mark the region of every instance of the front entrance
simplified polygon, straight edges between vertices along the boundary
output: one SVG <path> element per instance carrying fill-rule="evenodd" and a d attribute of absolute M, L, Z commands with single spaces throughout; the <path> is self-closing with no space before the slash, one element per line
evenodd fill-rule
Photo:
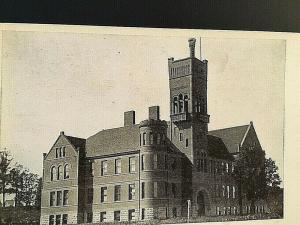
<path fill-rule="evenodd" d="M 205 208 L 204 193 L 201 191 L 199 191 L 197 195 L 197 212 L 198 216 L 204 216 L 205 214 Z"/>

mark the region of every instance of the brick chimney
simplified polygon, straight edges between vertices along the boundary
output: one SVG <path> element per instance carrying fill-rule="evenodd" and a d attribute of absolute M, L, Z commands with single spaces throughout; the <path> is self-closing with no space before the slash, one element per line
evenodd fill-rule
<path fill-rule="evenodd" d="M 135 111 L 126 111 L 128 112 L 124 112 L 124 126 L 131 126 L 135 124 Z"/>
<path fill-rule="evenodd" d="M 190 57 L 193 58 L 195 57 L 195 47 L 196 39 L 195 38 L 191 38 L 187 41 L 189 42 L 190 53 Z"/>
<path fill-rule="evenodd" d="M 153 106 L 149 107 L 149 120 L 153 119 L 154 120 L 159 120 L 160 118 L 159 106 Z"/>

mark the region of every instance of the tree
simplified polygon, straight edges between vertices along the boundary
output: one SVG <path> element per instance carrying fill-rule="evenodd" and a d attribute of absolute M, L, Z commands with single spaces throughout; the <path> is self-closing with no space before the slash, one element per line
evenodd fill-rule
<path fill-rule="evenodd" d="M 10 171 L 11 188 L 11 192 L 15 194 L 15 206 L 20 206 L 21 202 L 20 201 L 19 194 L 21 190 L 22 186 L 22 173 L 24 169 L 25 168 L 21 165 L 17 163 L 16 163 L 12 169 Z"/>
<path fill-rule="evenodd" d="M 266 192 L 266 188 L 265 163 L 265 155 L 264 151 L 257 146 L 251 147 L 243 147 L 239 153 L 237 157 L 236 163 L 235 165 L 234 176 L 238 186 L 240 210 L 240 214 L 242 214 L 243 203 L 244 197 L 250 202 L 250 213 L 253 214 L 255 213 L 255 201 L 264 198 Z"/>
<path fill-rule="evenodd" d="M 278 168 L 275 163 L 271 158 L 267 158 L 265 161 L 265 168 L 266 180 L 266 184 L 270 187 L 279 187 L 279 186 L 281 183 L 282 182 L 278 173 Z"/>
<path fill-rule="evenodd" d="M 8 192 L 9 192 L 8 187 L 10 183 L 10 165 L 12 160 L 12 156 L 11 155 L 8 151 L 4 150 L 2 151 L 0 151 L 0 193 L 2 193 L 2 198 L 3 204 L 2 202 L 2 207 L 5 207 L 5 197 Z"/>

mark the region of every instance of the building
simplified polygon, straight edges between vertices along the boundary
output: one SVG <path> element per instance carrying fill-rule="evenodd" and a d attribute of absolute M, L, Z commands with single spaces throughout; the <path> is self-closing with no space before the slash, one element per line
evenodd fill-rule
<path fill-rule="evenodd" d="M 171 218 L 176 217 L 186 217 L 188 209 L 188 200 L 191 200 L 191 216 L 237 214 L 240 210 L 249 211 L 249 206 L 239 210 L 237 187 L 232 176 L 234 169 L 234 161 L 241 148 L 249 147 L 256 145 L 262 150 L 252 122 L 246 125 L 216 130 L 208 131 L 209 116 L 207 110 L 207 71 L 208 61 L 195 58 L 195 39 L 189 39 L 190 56 L 186 58 L 177 60 L 173 58 L 168 59 L 170 95 L 170 121 L 161 120 L 158 106 L 149 107 L 149 118 L 137 124 L 135 122 L 135 111 L 124 112 L 124 126 L 101 131 L 85 139 L 71 136 L 61 133 L 48 153 L 44 153 L 43 170 L 43 180 L 41 218 L 41 224 L 46 225 L 70 224 L 86 222 L 127 221 Z M 265 211 L 264 204 L 257 204 L 257 212 Z"/>

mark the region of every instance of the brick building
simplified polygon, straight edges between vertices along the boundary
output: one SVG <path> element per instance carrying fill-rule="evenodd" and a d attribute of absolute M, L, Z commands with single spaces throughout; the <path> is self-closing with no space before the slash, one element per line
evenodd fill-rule
<path fill-rule="evenodd" d="M 252 122 L 246 125 L 216 130 L 208 131 L 209 116 L 207 112 L 207 60 L 198 60 L 195 56 L 195 39 L 189 39 L 190 57 L 177 60 L 168 58 L 170 95 L 170 121 L 161 120 L 158 106 L 149 107 L 149 118 L 137 124 L 135 122 L 135 111 L 124 112 L 124 126 L 101 131 L 85 139 L 69 136 L 61 132 L 48 154 L 44 153 L 43 170 L 43 181 L 41 219 L 41 224 L 46 225 L 70 224 L 86 222 L 125 221 L 146 220 L 157 218 L 187 217 L 187 201 L 191 199 L 191 216 L 235 214 L 239 213 L 238 192 L 237 187 L 231 175 L 234 169 L 234 161 L 240 150 L 245 147 L 257 146 L 262 150 Z M 263 203 L 258 203 L 256 207 L 257 212 L 262 212 L 266 210 Z M 246 211 L 251 210 L 247 203 L 242 210 Z"/>

